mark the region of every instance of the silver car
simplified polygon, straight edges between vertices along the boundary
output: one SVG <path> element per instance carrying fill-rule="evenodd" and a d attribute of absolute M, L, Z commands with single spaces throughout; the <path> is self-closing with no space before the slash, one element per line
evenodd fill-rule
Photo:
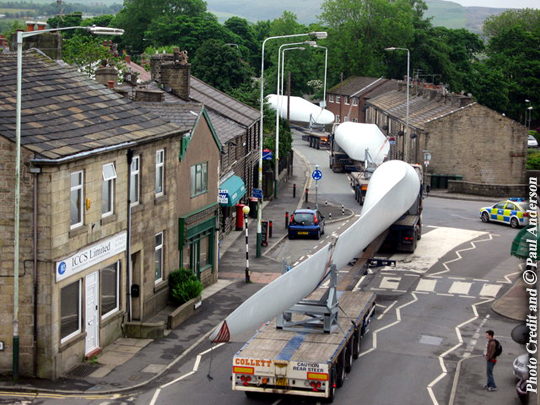
<path fill-rule="evenodd" d="M 532 135 L 528 135 L 528 148 L 538 148 L 538 142 L 534 136 Z"/>
<path fill-rule="evenodd" d="M 529 370 L 528 369 L 527 365 L 529 361 L 529 355 L 528 353 L 524 353 L 515 358 L 514 362 L 513 363 L 513 372 L 514 376 L 518 379 L 520 379 L 527 374 Z"/>

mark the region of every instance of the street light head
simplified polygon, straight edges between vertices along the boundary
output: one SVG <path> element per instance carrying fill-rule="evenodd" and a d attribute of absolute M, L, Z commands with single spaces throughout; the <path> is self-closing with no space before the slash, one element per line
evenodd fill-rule
<path fill-rule="evenodd" d="M 392 51 L 397 49 L 394 47 L 389 47 L 384 49 L 387 51 Z"/>
<path fill-rule="evenodd" d="M 326 39 L 328 35 L 327 32 L 310 32 L 310 35 L 314 36 L 317 39 Z"/>
<path fill-rule="evenodd" d="M 89 27 L 86 29 L 91 33 L 95 35 L 123 35 L 124 31 L 123 29 L 114 28 L 108 27 L 98 27 L 94 25 L 95 26 Z"/>
<path fill-rule="evenodd" d="M 525 98 L 525 102 L 528 103 L 531 101 L 527 99 L 526 100 Z"/>
<path fill-rule="evenodd" d="M 250 207 L 248 206 L 244 206 L 242 209 L 243 213 L 247 215 L 247 213 L 248 215 L 250 211 Z"/>
<path fill-rule="evenodd" d="M 531 106 L 530 106 L 526 109 L 531 110 L 534 108 Z"/>
<path fill-rule="evenodd" d="M 315 47 L 317 44 L 317 42 L 315 41 L 306 41 L 303 43 L 312 47 Z"/>

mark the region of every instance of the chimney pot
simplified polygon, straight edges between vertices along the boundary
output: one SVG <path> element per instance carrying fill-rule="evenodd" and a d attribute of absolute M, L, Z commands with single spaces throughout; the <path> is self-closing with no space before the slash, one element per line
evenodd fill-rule
<path fill-rule="evenodd" d="M 112 89 L 113 87 L 114 89 L 114 82 L 113 80 L 109 80 L 108 83 L 108 88 Z"/>
<path fill-rule="evenodd" d="M 36 22 L 34 21 L 26 21 L 27 31 L 30 32 L 34 31 L 35 29 Z"/>
<path fill-rule="evenodd" d="M 37 24 L 39 32 L 40 31 L 46 30 L 45 29 L 47 25 L 47 23 L 42 22 L 38 22 Z"/>
<path fill-rule="evenodd" d="M 125 58 L 125 61 L 129 64 L 131 62 L 130 55 L 125 55 L 124 60 Z"/>

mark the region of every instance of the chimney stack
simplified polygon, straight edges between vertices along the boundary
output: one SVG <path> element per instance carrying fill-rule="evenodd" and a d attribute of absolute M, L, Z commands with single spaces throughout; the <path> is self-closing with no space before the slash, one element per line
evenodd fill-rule
<path fill-rule="evenodd" d="M 106 66 L 106 61 L 103 61 L 101 66 L 96 69 L 95 74 L 95 80 L 99 83 L 106 86 L 110 86 L 109 82 L 113 82 L 113 88 L 117 83 L 118 77 L 118 73 L 115 67 L 110 66 Z"/>
<path fill-rule="evenodd" d="M 164 87 L 169 87 L 174 94 L 185 100 L 189 100 L 190 88 L 190 65 L 188 61 L 187 51 L 180 51 L 179 48 L 175 48 L 172 57 L 172 61 L 168 62 L 161 62 L 161 82 Z M 165 60 L 171 60 L 171 55 L 166 55 Z"/>

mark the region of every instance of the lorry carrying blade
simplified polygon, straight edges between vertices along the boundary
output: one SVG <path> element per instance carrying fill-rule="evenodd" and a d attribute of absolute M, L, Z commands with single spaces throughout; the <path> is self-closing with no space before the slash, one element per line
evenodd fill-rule
<path fill-rule="evenodd" d="M 365 249 L 369 244 L 403 215 L 414 203 L 420 191 L 420 180 L 412 166 L 402 161 L 393 160 L 384 163 L 378 167 L 372 175 L 360 218 L 339 236 L 334 249 L 333 262 L 338 269 L 344 266 Z"/>
<path fill-rule="evenodd" d="M 390 146 L 385 135 L 379 129 L 377 125 L 371 124 L 349 122 L 345 122 L 338 125 L 335 130 L 335 140 L 339 146 L 351 159 L 363 162 L 367 161 L 366 150 L 369 154 L 369 158 L 376 166 L 385 161 L 389 152 Z"/>
<path fill-rule="evenodd" d="M 339 236 L 334 244 L 328 243 L 311 256 L 260 290 L 243 303 L 224 320 L 218 326 L 210 336 L 212 342 L 235 341 L 248 331 L 255 331 L 264 323 L 288 309 L 315 290 L 328 273 L 331 264 L 335 264 L 339 270 L 360 254 L 362 250 L 410 208 L 418 196 L 420 189 L 420 181 L 414 169 L 407 163 L 395 160 L 383 163 L 375 171 L 370 182 L 362 214 L 354 224 Z"/>
<path fill-rule="evenodd" d="M 266 97 L 266 100 L 275 111 L 279 111 L 281 118 L 286 119 L 287 117 L 288 103 L 290 100 L 289 109 L 290 119 L 291 121 L 321 124 L 332 124 L 335 120 L 334 114 L 330 111 L 320 107 L 300 97 L 290 96 L 292 97 L 283 96 L 279 96 L 272 94 Z"/>

